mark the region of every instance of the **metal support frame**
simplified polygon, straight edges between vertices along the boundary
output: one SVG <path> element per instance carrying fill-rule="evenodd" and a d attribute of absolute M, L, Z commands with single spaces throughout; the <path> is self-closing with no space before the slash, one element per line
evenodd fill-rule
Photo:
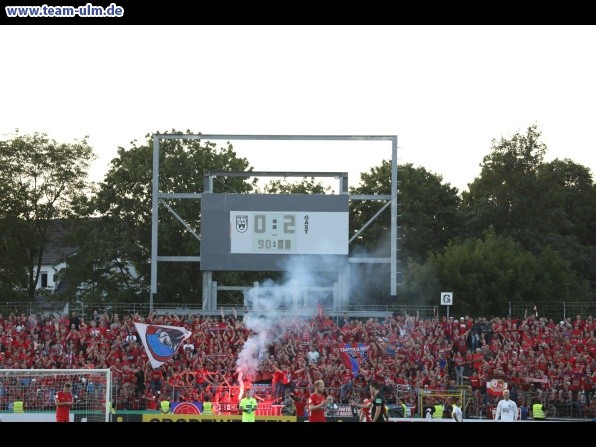
<path fill-rule="evenodd" d="M 389 200 L 391 205 L 390 250 L 390 258 L 349 258 L 349 263 L 390 263 L 390 296 L 397 297 L 397 243 L 398 239 L 397 234 L 397 190 L 398 178 L 397 155 L 397 136 L 367 135 L 354 136 L 346 135 L 238 135 L 216 134 L 153 134 L 152 230 L 151 239 L 151 279 L 149 308 L 153 310 L 154 301 L 157 297 L 157 282 L 158 262 L 200 262 L 200 256 L 159 256 L 158 247 L 159 203 L 163 204 L 186 228 L 190 226 L 164 201 L 171 198 L 201 200 L 201 193 L 159 193 L 159 165 L 160 141 L 177 139 L 188 140 L 224 140 L 228 141 L 239 140 L 302 141 L 390 141 L 392 145 L 391 190 L 391 195 L 354 195 L 349 197 L 350 200 Z M 236 176 L 274 176 L 278 177 L 295 176 L 309 177 L 316 176 L 333 176 L 339 178 L 339 194 L 348 194 L 347 173 L 287 172 L 260 172 L 230 172 L 206 173 L 204 180 L 204 192 L 213 192 L 213 177 L 217 175 Z M 202 304 L 204 309 L 215 309 L 217 305 L 217 284 L 212 281 L 212 272 L 203 271 Z M 349 297 L 345 296 L 349 288 L 349 272 L 342 273 L 334 289 L 339 290 L 340 298 L 334 297 L 334 309 L 348 304 Z M 358 235 L 381 213 L 379 212 L 358 231 Z M 200 240 L 200 235 L 193 235 Z"/>

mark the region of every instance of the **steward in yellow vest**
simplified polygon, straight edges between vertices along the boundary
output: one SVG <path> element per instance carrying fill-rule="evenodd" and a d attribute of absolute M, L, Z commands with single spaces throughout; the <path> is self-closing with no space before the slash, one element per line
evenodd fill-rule
<path fill-rule="evenodd" d="M 434 411 L 432 415 L 432 418 L 442 419 L 443 417 L 444 408 L 442 404 L 438 404 L 434 406 Z"/>
<path fill-rule="evenodd" d="M 204 401 L 202 406 L 203 408 L 202 414 L 207 415 L 212 415 L 213 413 L 212 407 L 213 405 L 210 401 L 210 400 L 209 396 L 205 396 Z"/>
<path fill-rule="evenodd" d="M 543 405 L 541 403 L 537 402 L 535 403 L 534 403 L 532 407 L 532 411 L 533 419 L 536 420 L 545 420 L 546 416 Z"/>
<path fill-rule="evenodd" d="M 170 414 L 170 401 L 168 400 L 164 400 L 160 402 L 160 410 L 162 414 Z"/>
<path fill-rule="evenodd" d="M 17 400 L 13 402 L 13 412 L 16 413 L 24 413 L 24 402 L 21 400 Z"/>

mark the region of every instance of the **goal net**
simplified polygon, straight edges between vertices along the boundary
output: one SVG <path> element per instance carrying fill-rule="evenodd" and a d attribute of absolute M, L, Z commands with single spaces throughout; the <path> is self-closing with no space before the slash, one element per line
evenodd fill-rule
<path fill-rule="evenodd" d="M 63 390 L 65 383 L 70 383 L 73 402 L 69 416 L 71 422 L 109 422 L 112 408 L 111 397 L 111 373 L 109 369 L 0 369 L 0 418 L 5 422 L 56 422 L 56 408 L 55 399 L 58 392 Z"/>
<path fill-rule="evenodd" d="M 458 391 L 452 390 L 420 390 L 418 401 L 418 408 L 419 416 L 428 419 L 450 419 L 451 417 L 452 403 L 457 402 L 465 415 L 466 403 L 464 399 L 465 391 L 461 387 Z M 437 409 L 439 409 L 439 413 L 435 413 Z"/>

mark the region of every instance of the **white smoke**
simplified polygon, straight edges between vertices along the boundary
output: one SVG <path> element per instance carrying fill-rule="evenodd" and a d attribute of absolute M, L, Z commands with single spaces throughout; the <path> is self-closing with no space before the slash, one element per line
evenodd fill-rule
<path fill-rule="evenodd" d="M 350 272 L 350 304 L 374 304 L 369 302 L 369 297 L 388 296 L 390 293 L 390 264 L 372 263 L 359 262 L 354 264 Z M 367 249 L 360 247 L 353 249 L 351 253 L 351 258 L 386 258 L 390 256 L 390 235 L 388 231 L 380 236 L 374 247 Z M 401 263 L 398 263 L 398 271 L 404 267 Z"/>
<path fill-rule="evenodd" d="M 254 333 L 245 341 L 242 349 L 239 354 L 236 362 L 237 370 L 243 377 L 247 377 L 252 380 L 259 368 L 259 364 L 264 360 L 263 353 L 266 349 L 267 344 L 271 341 L 270 337 L 272 332 L 271 329 L 273 324 L 273 320 L 249 313 L 244 316 L 244 323 L 245 327 Z M 241 377 L 239 375 L 239 382 Z"/>
<path fill-rule="evenodd" d="M 253 381 L 256 374 L 269 356 L 269 346 L 281 342 L 285 330 L 295 324 L 297 320 L 301 320 L 302 325 L 306 324 L 306 320 L 315 316 L 317 311 L 317 306 L 321 301 L 321 296 L 332 297 L 333 280 L 337 278 L 337 271 L 345 269 L 347 261 L 341 260 L 342 265 L 338 265 L 337 257 L 330 260 L 319 256 L 312 256 L 306 257 L 297 256 L 289 257 L 283 269 L 285 273 L 281 284 L 269 279 L 247 292 L 247 303 L 250 310 L 244 317 L 244 324 L 252 333 L 244 344 L 237 358 L 236 365 L 241 393 L 243 392 L 243 377 Z M 328 293 L 305 293 L 305 287 L 317 288 L 324 287 L 330 287 Z"/>

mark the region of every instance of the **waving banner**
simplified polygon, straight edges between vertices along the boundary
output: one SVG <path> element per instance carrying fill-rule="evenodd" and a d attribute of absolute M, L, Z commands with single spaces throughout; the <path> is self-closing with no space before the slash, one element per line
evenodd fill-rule
<path fill-rule="evenodd" d="M 492 396 L 501 396 L 503 392 L 503 390 L 507 388 L 508 384 L 502 379 L 493 379 L 490 381 L 488 381 L 486 385 L 487 389 L 487 393 Z"/>
<path fill-rule="evenodd" d="M 340 346 L 341 357 L 345 366 L 351 369 L 354 376 L 356 376 L 360 370 L 360 366 L 367 360 L 369 347 L 366 343 L 345 343 Z"/>
<path fill-rule="evenodd" d="M 173 357 L 183 342 L 191 336 L 191 332 L 182 327 L 150 324 L 135 323 L 135 326 L 140 337 L 153 369 L 157 368 Z"/>

